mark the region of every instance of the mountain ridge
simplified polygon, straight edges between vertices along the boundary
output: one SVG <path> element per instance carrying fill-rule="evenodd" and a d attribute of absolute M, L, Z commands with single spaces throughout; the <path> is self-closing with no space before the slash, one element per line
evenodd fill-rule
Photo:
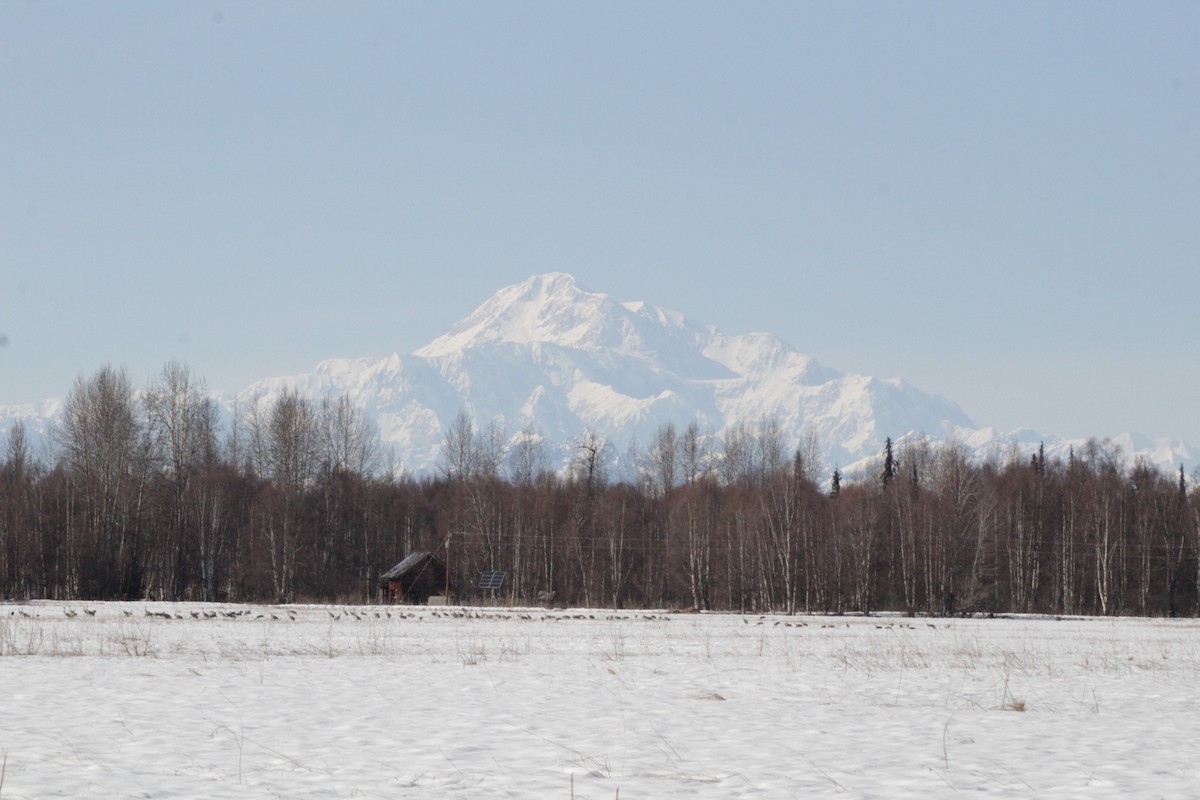
<path fill-rule="evenodd" d="M 240 391 L 225 405 L 269 404 L 286 389 L 313 399 L 344 393 L 376 422 L 381 438 L 409 474 L 434 472 L 445 433 L 459 413 L 466 410 L 480 429 L 495 425 L 513 439 L 530 434 L 541 437 L 554 449 L 553 462 L 569 462 L 575 442 L 587 432 L 608 440 L 615 455 L 649 442 L 668 421 L 680 429 L 695 421 L 703 433 L 719 437 L 733 426 L 773 420 L 789 448 L 814 434 L 821 445 L 826 475 L 837 465 L 847 473 L 867 467 L 878 455 L 887 436 L 897 441 L 923 436 L 933 440 L 956 440 L 978 458 L 1013 446 L 1026 457 L 1044 441 L 1048 455 L 1064 454 L 1081 442 L 1020 430 L 1007 433 L 977 426 L 955 403 L 899 380 L 834 371 L 770 333 L 725 334 L 672 310 L 641 302 L 622 302 L 583 287 L 568 273 L 549 272 L 500 289 L 468 315 L 412 354 L 371 358 L 327 359 L 305 373 L 261 379 Z M 1190 448 L 1183 442 L 1124 434 L 1112 439 L 1161 466 L 1192 460 Z M 43 415 L 31 407 L 0 407 L 0 437 L 5 437 L 12 419 L 31 419 L 42 434 L 48 429 Z M 55 408 L 50 400 L 39 409 Z"/>

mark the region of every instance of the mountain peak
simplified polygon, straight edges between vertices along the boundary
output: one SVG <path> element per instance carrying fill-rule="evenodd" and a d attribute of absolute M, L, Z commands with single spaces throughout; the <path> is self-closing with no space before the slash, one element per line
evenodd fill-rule
<path fill-rule="evenodd" d="M 286 388 L 315 399 L 343 393 L 369 413 L 402 465 L 419 474 L 434 469 L 447 427 L 464 409 L 480 424 L 498 422 L 509 431 L 533 431 L 558 446 L 562 464 L 572 457 L 572 443 L 587 430 L 616 442 L 650 442 L 667 421 L 681 428 L 694 422 L 714 438 L 736 426 L 774 419 L 790 445 L 815 434 L 823 444 L 825 464 L 841 464 L 844 475 L 878 455 L 886 435 L 899 442 L 907 435 L 951 436 L 982 457 L 1002 446 L 1032 453 L 1045 441 L 1047 452 L 1062 453 L 1083 443 L 1021 431 L 1008 434 L 978 429 L 955 404 L 896 380 L 884 380 L 827 369 L 777 337 L 763 332 L 725 336 L 713 326 L 698 324 L 676 312 L 643 302 L 617 303 L 607 295 L 581 287 L 570 274 L 551 271 L 500 289 L 460 322 L 414 354 L 383 359 L 340 359 L 323 362 L 309 373 L 259 381 L 237 395 L 241 408 L 272 401 Z M 0 453 L 7 427 L 19 419 L 38 442 L 46 442 L 60 404 L 41 407 L 0 407 Z M 1130 455 L 1144 455 L 1160 465 L 1196 461 L 1183 443 L 1133 438 L 1120 442 Z"/>
<path fill-rule="evenodd" d="M 609 296 L 584 289 L 567 273 L 554 272 L 530 277 L 520 283 L 503 288 L 441 336 L 415 352 L 419 356 L 428 358 L 446 355 L 490 343 L 550 343 L 568 347 L 590 348 L 603 345 L 610 336 L 618 306 Z"/>

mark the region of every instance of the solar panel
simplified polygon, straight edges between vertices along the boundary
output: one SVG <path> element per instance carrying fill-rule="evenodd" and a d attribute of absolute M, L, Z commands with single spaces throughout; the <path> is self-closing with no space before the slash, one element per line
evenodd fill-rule
<path fill-rule="evenodd" d="M 478 584 L 478 588 L 486 590 L 496 590 L 500 588 L 506 575 L 505 571 L 493 570 L 487 570 L 481 573 Z"/>

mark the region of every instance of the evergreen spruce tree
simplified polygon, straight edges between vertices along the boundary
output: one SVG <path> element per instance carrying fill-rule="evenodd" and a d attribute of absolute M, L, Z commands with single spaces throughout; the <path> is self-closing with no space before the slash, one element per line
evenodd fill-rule
<path fill-rule="evenodd" d="M 884 457 L 884 464 L 881 479 L 884 486 L 887 487 L 895 477 L 898 464 L 895 459 L 893 453 L 893 446 L 891 438 L 887 436 L 885 440 Z"/>

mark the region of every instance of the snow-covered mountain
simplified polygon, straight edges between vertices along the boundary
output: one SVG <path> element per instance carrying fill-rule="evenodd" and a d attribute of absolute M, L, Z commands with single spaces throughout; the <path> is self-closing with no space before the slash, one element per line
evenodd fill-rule
<path fill-rule="evenodd" d="M 837 373 L 768 334 L 728 336 L 673 312 L 640 303 L 618 303 L 607 295 L 581 288 L 569 274 L 538 275 L 499 291 L 465 319 L 411 355 L 386 358 L 324 361 L 311 373 L 260 381 L 239 394 L 239 402 L 270 402 L 288 387 L 313 397 L 346 392 L 376 419 L 384 439 L 396 447 L 400 461 L 418 473 L 434 467 L 448 426 L 463 409 L 482 427 L 497 422 L 510 436 L 533 431 L 566 455 L 586 430 L 604 436 L 617 456 L 635 442 L 648 445 L 662 425 L 673 421 L 680 430 L 695 419 L 703 433 L 719 434 L 729 425 L 775 418 L 790 445 L 811 429 L 826 446 L 828 462 L 846 464 L 879 451 L 885 436 L 920 430 L 939 437 L 973 424 L 955 404 L 897 381 Z"/>
<path fill-rule="evenodd" d="M 578 285 L 570 275 L 551 272 L 502 289 L 463 320 L 411 355 L 322 361 L 309 373 L 261 380 L 236 395 L 237 405 L 269 404 L 287 388 L 312 398 L 345 394 L 372 417 L 400 465 L 415 474 L 435 470 L 446 431 L 460 412 L 466 411 L 481 429 L 494 423 L 510 437 L 535 434 L 564 460 L 586 431 L 604 437 L 617 458 L 635 444 L 646 447 L 661 427 L 671 421 L 681 430 L 695 420 L 703 433 L 719 437 L 729 426 L 775 420 L 789 449 L 813 433 L 822 447 L 826 467 L 853 467 L 879 455 L 885 437 L 926 436 L 936 441 L 953 437 L 977 455 L 1016 447 L 1026 455 L 1044 441 L 1051 456 L 1081 444 L 1022 430 L 1007 434 L 976 426 L 956 404 L 897 380 L 841 373 L 822 365 L 772 335 L 761 333 L 730 336 L 671 311 L 641 303 L 622 303 Z M 1116 439 L 1126 454 L 1141 454 L 1166 467 L 1193 459 L 1184 443 L 1127 436 Z M 16 407 L 0 410 L 0 431 L 7 431 L 10 419 L 41 417 Z"/>
<path fill-rule="evenodd" d="M 10 433 L 15 423 L 23 423 L 25 430 L 26 442 L 31 452 L 39 456 L 45 454 L 50 445 L 53 429 L 62 411 L 63 403 L 57 399 L 50 399 L 40 403 L 0 406 L 0 463 L 8 457 L 8 446 L 10 438 Z"/>
<path fill-rule="evenodd" d="M 1015 446 L 1028 455 L 1044 440 L 1052 456 L 1083 445 L 1022 430 L 1013 434 L 978 428 L 956 404 L 897 380 L 841 373 L 826 367 L 772 335 L 761 333 L 730 336 L 671 311 L 638 302 L 620 303 L 605 294 L 582 288 L 570 275 L 551 272 L 502 289 L 442 335 L 407 357 L 324 361 L 311 373 L 262 381 L 241 392 L 239 402 L 269 402 L 288 387 L 310 396 L 347 393 L 377 420 L 383 439 L 394 446 L 400 462 L 417 473 L 434 468 L 447 428 L 464 409 L 481 429 L 495 421 L 512 437 L 529 431 L 544 438 L 563 460 L 586 430 L 605 438 L 617 458 L 634 443 L 647 446 L 664 423 L 673 422 L 679 430 L 695 420 L 702 431 L 719 437 L 729 426 L 775 419 L 789 448 L 813 432 L 821 446 L 826 467 L 855 468 L 878 456 L 888 435 L 897 440 L 922 435 L 938 441 L 953 437 L 978 455 Z M 1145 453 L 1166 467 L 1189 455 L 1181 443 L 1149 442 L 1127 436 L 1125 452 Z"/>

